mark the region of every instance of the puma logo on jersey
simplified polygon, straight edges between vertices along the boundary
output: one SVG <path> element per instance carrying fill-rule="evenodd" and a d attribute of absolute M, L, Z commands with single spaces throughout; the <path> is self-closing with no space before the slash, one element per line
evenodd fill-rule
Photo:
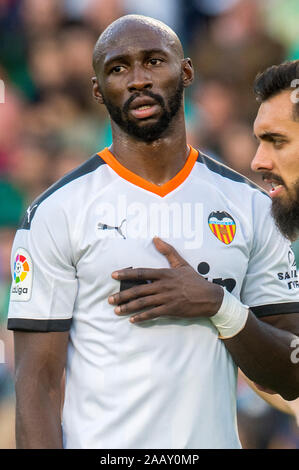
<path fill-rule="evenodd" d="M 39 204 L 35 204 L 33 207 L 29 207 L 26 212 L 27 212 L 27 221 L 29 224 L 30 220 L 31 214 L 33 211 L 38 205 Z"/>
<path fill-rule="evenodd" d="M 122 231 L 122 226 L 126 220 L 127 219 L 123 219 L 120 225 L 121 226 L 111 226 L 107 224 L 104 224 L 100 222 L 98 223 L 97 228 L 101 230 L 116 230 L 116 232 L 120 234 L 120 236 L 124 239 L 126 239 Z"/>

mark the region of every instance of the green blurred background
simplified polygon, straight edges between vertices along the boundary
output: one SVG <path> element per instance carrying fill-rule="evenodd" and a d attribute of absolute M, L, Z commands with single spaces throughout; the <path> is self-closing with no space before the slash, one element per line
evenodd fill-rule
<path fill-rule="evenodd" d="M 299 58 L 299 0 L 135 0 L 0 0 L 0 77 L 5 88 L 5 103 L 0 99 L 0 339 L 5 344 L 5 363 L 0 365 L 0 448 L 14 448 L 13 346 L 11 333 L 5 330 L 10 282 L 9 262 L 11 246 L 16 228 L 24 211 L 33 199 L 59 178 L 111 142 L 110 126 L 105 109 L 94 102 L 91 93 L 91 59 L 94 43 L 106 26 L 120 16 L 130 13 L 144 14 L 162 20 L 174 29 L 182 40 L 186 55 L 192 58 L 196 74 L 195 84 L 187 91 L 186 103 L 188 142 L 262 185 L 261 178 L 250 171 L 250 163 L 257 147 L 252 135 L 252 125 L 258 108 L 251 88 L 255 75 L 269 66 L 286 60 Z M 299 448 L 298 428 L 294 419 L 271 408 L 251 391 L 240 379 L 238 395 L 239 429 L 243 446 L 250 448 Z M 299 241 L 293 246 L 299 261 Z"/>

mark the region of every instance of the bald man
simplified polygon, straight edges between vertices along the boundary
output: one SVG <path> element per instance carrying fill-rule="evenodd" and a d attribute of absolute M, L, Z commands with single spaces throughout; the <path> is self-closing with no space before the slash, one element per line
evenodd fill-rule
<path fill-rule="evenodd" d="M 107 107 L 111 120 L 113 143 L 51 187 L 28 208 L 16 237 L 12 252 L 13 279 L 8 324 L 15 332 L 17 417 L 17 447 L 22 448 L 167 448 L 240 448 L 236 422 L 236 393 L 237 365 L 250 378 L 261 386 L 276 391 L 289 401 L 299 394 L 298 368 L 291 359 L 291 345 L 296 339 L 299 306 L 297 291 L 277 274 L 291 269 L 291 254 L 288 242 L 280 236 L 268 215 L 270 204 L 267 196 L 243 177 L 216 162 L 187 144 L 184 110 L 183 92 L 193 81 L 192 61 L 184 57 L 179 39 L 167 26 L 153 19 L 133 15 L 124 17 L 111 24 L 98 40 L 94 52 L 93 94 L 98 103 Z M 64 367 L 67 371 L 62 426 L 60 418 L 61 395 L 60 385 Z"/>

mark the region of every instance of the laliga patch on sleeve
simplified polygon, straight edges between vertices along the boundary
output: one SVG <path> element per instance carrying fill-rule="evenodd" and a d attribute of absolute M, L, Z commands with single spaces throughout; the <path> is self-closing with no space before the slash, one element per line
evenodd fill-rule
<path fill-rule="evenodd" d="M 13 275 L 13 279 L 10 298 L 11 301 L 26 301 L 30 300 L 32 290 L 33 268 L 32 260 L 28 252 L 24 248 L 19 248 L 16 253 L 14 259 Z"/>

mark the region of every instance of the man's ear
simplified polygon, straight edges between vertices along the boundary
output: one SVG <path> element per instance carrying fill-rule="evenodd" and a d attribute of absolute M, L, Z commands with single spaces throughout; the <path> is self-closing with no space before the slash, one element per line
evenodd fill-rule
<path fill-rule="evenodd" d="M 182 64 L 183 82 L 185 87 L 187 87 L 192 84 L 194 77 L 194 71 L 192 62 L 190 58 L 186 58 L 182 60 Z"/>
<path fill-rule="evenodd" d="M 104 104 L 103 96 L 102 95 L 98 81 L 97 77 L 95 76 L 91 78 L 92 84 L 93 82 L 93 95 L 98 104 Z"/>

